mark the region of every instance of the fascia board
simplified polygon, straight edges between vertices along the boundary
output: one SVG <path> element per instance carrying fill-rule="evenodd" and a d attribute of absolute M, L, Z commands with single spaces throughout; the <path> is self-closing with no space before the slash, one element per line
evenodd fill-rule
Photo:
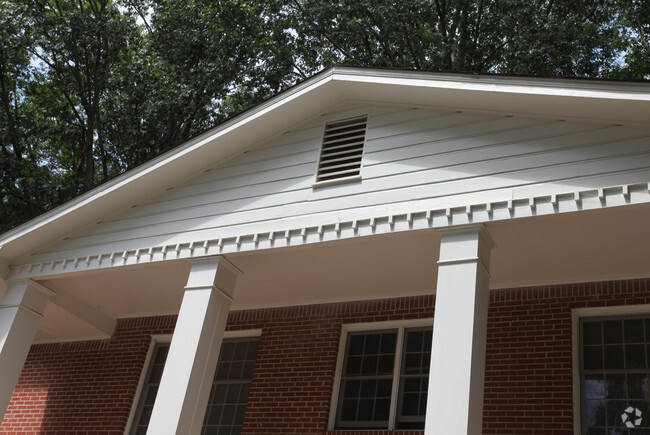
<path fill-rule="evenodd" d="M 473 74 L 454 74 L 426 72 L 364 69 L 337 67 L 333 69 L 333 79 L 339 81 L 345 81 L 357 83 L 371 83 L 385 85 L 412 86 L 420 88 L 455 89 L 455 90 L 518 93 L 529 95 L 541 95 L 620 99 L 650 101 L 650 82 L 622 82 L 599 80 L 553 79 L 525 77 L 496 76 Z"/>
<path fill-rule="evenodd" d="M 647 124 L 650 110 L 650 83 L 598 81 L 559 79 L 546 79 L 458 74 L 426 73 L 374 70 L 337 69 L 333 79 L 347 84 L 342 92 L 352 98 L 414 105 L 455 107 L 461 109 L 495 111 L 588 120 Z"/>

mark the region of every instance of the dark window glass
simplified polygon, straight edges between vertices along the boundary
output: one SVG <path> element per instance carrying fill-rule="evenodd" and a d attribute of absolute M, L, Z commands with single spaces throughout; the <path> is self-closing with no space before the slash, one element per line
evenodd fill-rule
<path fill-rule="evenodd" d="M 202 429 L 201 435 L 220 434 L 240 434 L 248 398 L 258 346 L 259 339 L 232 339 L 223 341 Z M 156 345 L 153 356 L 134 421 L 136 422 L 131 430 L 132 434 L 145 434 L 153 408 L 162 372 L 169 348 L 169 343 L 161 343 Z"/>
<path fill-rule="evenodd" d="M 396 402 L 395 429 L 422 429 L 424 424 L 432 339 L 432 327 L 408 329 L 349 333 L 347 338 L 341 380 L 336 421 L 336 429 L 387 429 L 389 425 L 393 386 L 394 382 L 398 382 Z M 402 349 L 397 349 L 398 337 L 402 333 Z M 399 378 L 394 379 L 395 368 L 399 369 Z M 401 354 L 400 360 L 396 361 L 397 354 Z"/>
<path fill-rule="evenodd" d="M 157 343 L 154 348 L 152 357 L 141 393 L 140 399 L 131 433 L 136 434 L 145 434 L 149 423 L 158 389 L 159 384 L 169 348 L 169 343 Z"/>
<path fill-rule="evenodd" d="M 389 417 L 397 337 L 397 330 L 366 333 L 349 333 L 347 341 L 346 356 L 344 362 L 340 390 L 339 411 L 337 417 L 337 428 L 387 428 Z"/>
<path fill-rule="evenodd" d="M 213 433 L 239 434 L 242 427 L 253 373 L 253 369 L 257 354 L 258 344 L 258 339 L 239 339 L 224 341 L 222 347 L 223 353 L 220 353 L 218 366 L 228 367 L 228 374 L 226 378 L 219 377 L 219 372 L 216 373 L 213 383 L 211 396 L 203 425 L 202 434 L 206 435 Z M 226 369 L 221 372 L 225 373 Z"/>
<path fill-rule="evenodd" d="M 432 336 L 432 328 L 423 328 L 421 329 L 406 329 L 404 338 L 405 344 L 402 359 L 399 393 L 396 423 L 396 429 L 423 429 L 425 420 L 429 370 L 431 356 Z"/>
<path fill-rule="evenodd" d="M 650 371 L 648 367 L 650 322 L 648 318 L 631 317 L 622 319 L 582 319 L 581 324 L 581 384 L 582 406 L 582 434 L 596 434 L 627 433 L 650 433 L 650 396 L 649 392 L 650 380 Z"/>

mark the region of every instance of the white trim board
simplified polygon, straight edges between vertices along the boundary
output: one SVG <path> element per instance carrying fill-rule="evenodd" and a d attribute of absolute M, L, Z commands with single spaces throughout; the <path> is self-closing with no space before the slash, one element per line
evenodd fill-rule
<path fill-rule="evenodd" d="M 50 259 L 44 258 L 31 263 L 10 266 L 7 279 L 44 278 L 85 271 L 179 259 L 186 259 L 292 246 L 297 246 L 381 234 L 422 229 L 441 228 L 526 217 L 539 216 L 646 203 L 650 202 L 650 183 L 645 182 L 547 195 L 505 199 L 487 203 L 471 200 L 475 197 L 460 199 L 457 207 L 435 208 L 436 200 L 415 200 L 378 207 L 356 208 L 346 212 L 325 213 L 313 216 L 283 219 L 259 225 L 259 232 L 239 232 L 242 228 L 234 227 L 217 238 L 203 238 L 209 234 L 187 232 L 185 238 L 172 244 L 159 245 L 98 254 L 77 256 L 80 251 L 58 253 Z M 73 255 L 62 260 L 61 255 Z M 480 200 L 480 192 L 475 199 Z"/>

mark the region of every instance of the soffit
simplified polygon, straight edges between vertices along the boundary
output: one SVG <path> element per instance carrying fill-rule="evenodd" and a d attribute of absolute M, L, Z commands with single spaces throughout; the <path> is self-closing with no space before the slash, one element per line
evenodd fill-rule
<path fill-rule="evenodd" d="M 424 230 L 360 238 L 296 248 L 284 248 L 230 255 L 228 259 L 245 273 L 238 281 L 232 310 L 410 296 L 435 292 L 439 237 L 435 230 Z M 510 288 L 538 285 L 650 277 L 650 270 L 647 260 L 650 256 L 650 232 L 646 230 L 650 218 L 650 204 L 593 211 L 488 223 L 487 227 L 497 246 L 492 252 L 490 288 Z M 89 305 L 115 318 L 178 313 L 190 265 L 186 260 L 161 263 L 119 268 L 43 281 L 46 286 L 52 283 Z M 98 333 L 90 327 L 81 328 L 73 317 L 60 310 L 51 309 L 46 315 L 41 326 L 40 339 L 68 339 L 72 337 L 94 336 Z M 61 331 L 58 336 L 44 331 Z"/>

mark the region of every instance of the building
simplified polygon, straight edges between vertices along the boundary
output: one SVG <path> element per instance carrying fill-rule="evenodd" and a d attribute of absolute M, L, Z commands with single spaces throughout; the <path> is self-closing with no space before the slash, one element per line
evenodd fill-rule
<path fill-rule="evenodd" d="M 2 433 L 144 433 L 148 433 L 281 434 L 443 434 L 646 433 L 650 427 L 650 92 L 649 84 L 335 68 L 325 71 L 163 155 L 0 237 L 0 412 Z"/>

